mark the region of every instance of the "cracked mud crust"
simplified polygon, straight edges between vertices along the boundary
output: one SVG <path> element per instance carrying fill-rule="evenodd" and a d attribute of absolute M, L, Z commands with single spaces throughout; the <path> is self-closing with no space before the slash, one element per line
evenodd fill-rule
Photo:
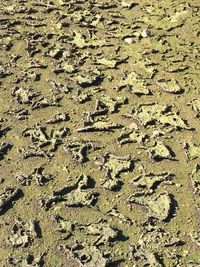
<path fill-rule="evenodd" d="M 83 267 L 195 267 L 200 266 L 200 82 L 199 62 L 200 48 L 200 4 L 198 0 L 185 1 L 123 0 L 2 0 L 0 6 L 0 189 L 0 267 Z"/>

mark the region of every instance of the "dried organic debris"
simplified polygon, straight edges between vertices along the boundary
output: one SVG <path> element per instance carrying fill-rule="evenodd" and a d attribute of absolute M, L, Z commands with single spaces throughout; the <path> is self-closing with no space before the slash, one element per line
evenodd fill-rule
<path fill-rule="evenodd" d="M 0 145 L 0 159 L 1 161 L 12 147 L 13 147 L 12 144 L 11 144 L 8 142 L 2 142 Z"/>
<path fill-rule="evenodd" d="M 12 229 L 11 234 L 8 238 L 7 241 L 12 247 L 26 247 L 32 244 L 35 238 L 37 238 L 41 236 L 41 234 L 38 222 L 34 220 L 35 221 L 24 222 L 20 219 L 19 218 L 15 218 L 15 222 Z"/>
<path fill-rule="evenodd" d="M 26 175 L 22 173 L 17 173 L 15 176 L 17 180 L 20 184 L 25 186 L 26 185 L 30 185 L 33 179 L 35 181 L 38 186 L 43 186 L 48 182 L 53 179 L 51 175 L 46 173 L 44 169 L 44 167 L 40 166 L 38 167 L 36 167 L 30 174 Z"/>
<path fill-rule="evenodd" d="M 127 86 L 130 88 L 131 92 L 132 92 L 137 95 L 149 95 L 151 92 L 149 88 L 148 87 L 148 83 L 143 80 L 139 75 L 132 71 L 133 72 L 128 73 L 120 82 L 118 86 L 119 86 L 119 89 L 124 87 Z"/>
<path fill-rule="evenodd" d="M 24 109 L 12 109 L 14 110 L 9 110 L 5 113 L 8 114 L 10 116 L 12 116 L 16 118 L 18 120 L 23 120 L 27 119 L 29 114 L 28 110 Z"/>
<path fill-rule="evenodd" d="M 172 247 L 178 247 L 183 245 L 185 243 L 178 237 L 178 233 L 172 233 L 172 234 L 167 232 L 163 229 L 161 228 L 157 228 L 153 226 L 150 226 L 150 229 L 146 230 L 145 228 L 141 235 L 139 240 L 137 244 L 134 244 L 130 246 L 130 257 L 133 261 L 138 267 L 142 265 L 152 266 L 159 266 L 157 267 L 165 266 L 163 262 L 163 258 L 167 258 L 168 259 L 172 257 L 172 259 L 177 259 L 178 254 L 174 253 L 170 254 Z"/>
<path fill-rule="evenodd" d="M 198 164 L 197 164 L 191 174 L 192 183 L 194 188 L 194 193 L 198 193 L 199 195 L 200 191 L 200 165 Z"/>
<path fill-rule="evenodd" d="M 19 104 L 32 104 L 34 99 L 38 97 L 40 94 L 40 93 L 33 90 L 34 89 L 30 87 L 26 88 L 20 87 L 18 86 L 14 88 L 12 92 L 12 96 L 14 96 L 16 100 Z"/>
<path fill-rule="evenodd" d="M 102 94 L 97 100 L 95 106 L 95 111 L 89 115 L 93 116 L 98 115 L 99 112 L 100 116 L 102 114 L 110 114 L 116 112 L 119 107 L 124 104 L 126 104 L 128 99 L 125 97 L 119 97 L 113 98 L 108 95 Z"/>
<path fill-rule="evenodd" d="M 47 153 L 40 148 L 40 147 L 33 146 L 29 146 L 26 148 L 22 147 L 18 149 L 18 151 L 22 159 L 27 159 L 33 157 L 42 157 L 47 158 L 49 159 L 52 154 Z"/>
<path fill-rule="evenodd" d="M 47 210 L 54 205 L 59 202 L 64 202 L 65 205 L 71 207 L 81 207 L 86 206 L 91 207 L 95 205 L 97 201 L 98 195 L 98 193 L 91 190 L 92 184 L 93 186 L 93 181 L 91 177 L 84 174 L 82 174 L 74 184 L 70 186 L 66 186 L 58 190 L 54 191 L 53 191 L 52 195 L 50 195 L 42 199 L 41 203 L 43 208 Z"/>
<path fill-rule="evenodd" d="M 158 80 L 157 83 L 163 90 L 169 93 L 179 94 L 184 92 L 184 90 L 179 84 L 177 80 L 173 79 L 168 80 L 160 79 L 162 80 Z"/>
<path fill-rule="evenodd" d="M 77 82 L 77 84 L 84 88 L 85 87 L 91 86 L 94 85 L 99 85 L 103 79 L 105 77 L 97 70 L 90 70 L 88 71 L 82 75 L 78 74 L 75 78 L 76 82 Z"/>
<path fill-rule="evenodd" d="M 11 202 L 13 202 L 20 196 L 22 192 L 20 188 L 10 187 L 5 188 L 3 191 L 0 192 L 0 213 L 2 214 L 4 211 L 5 210 L 11 206 L 9 205 L 13 203 Z"/>
<path fill-rule="evenodd" d="M 129 155 L 124 157 L 121 157 L 113 155 L 109 153 L 106 153 L 103 158 L 102 167 L 105 171 L 106 173 L 105 177 L 102 182 L 102 186 L 107 189 L 112 190 L 116 190 L 120 188 L 121 186 L 122 180 L 120 179 L 121 173 L 129 171 L 133 168 L 133 160 Z"/>
<path fill-rule="evenodd" d="M 90 122 L 92 121 L 87 121 L 84 123 L 84 127 L 80 128 L 77 129 L 77 132 L 87 132 L 104 131 L 112 131 L 114 129 L 118 129 L 124 127 L 120 124 L 116 123 L 111 123 L 104 121 Z"/>
<path fill-rule="evenodd" d="M 22 136 L 30 136 L 30 139 L 33 144 L 40 148 L 44 149 L 44 151 L 49 152 L 55 152 L 55 151 L 62 142 L 62 138 L 69 134 L 69 130 L 68 128 L 52 129 L 48 134 L 46 127 L 40 126 L 40 125 L 33 128 L 29 128 L 25 129 L 22 133 Z M 48 148 L 45 150 L 46 146 Z"/>
<path fill-rule="evenodd" d="M 166 159 L 173 160 L 174 158 L 174 153 L 168 145 L 167 147 L 164 143 L 160 142 L 156 142 L 155 145 L 148 150 L 150 158 L 151 158 L 155 160 L 161 160 Z"/>
<path fill-rule="evenodd" d="M 109 263 L 111 263 L 109 256 L 103 254 L 105 254 L 100 249 L 95 246 L 86 244 L 87 243 L 83 243 L 81 244 L 77 244 L 70 248 L 68 248 L 68 249 L 76 259 L 78 259 L 83 266 L 93 267 L 98 265 L 100 267 L 107 267 Z"/>
<path fill-rule="evenodd" d="M 52 119 L 49 120 L 45 123 L 50 124 L 54 124 L 69 120 L 69 116 L 66 112 L 62 112 L 62 113 L 57 112 L 57 113 L 53 115 Z"/>
<path fill-rule="evenodd" d="M 198 246 L 200 247 L 200 235 L 199 231 L 194 231 L 189 234 L 189 235 L 192 241 L 193 242 Z"/>
<path fill-rule="evenodd" d="M 165 191 L 160 193 L 155 196 L 153 195 L 149 195 L 142 191 L 141 192 L 137 192 L 133 194 L 130 196 L 129 197 L 127 201 L 128 204 L 133 204 L 133 203 L 141 205 L 147 207 L 149 210 L 149 215 L 161 221 L 164 221 L 168 219 L 172 209 L 172 201 L 171 197 L 168 192 Z"/>
<path fill-rule="evenodd" d="M 98 246 L 103 245 L 109 245 L 113 242 L 117 240 L 119 236 L 119 230 L 116 229 L 112 227 L 108 224 L 106 220 L 102 219 L 101 219 L 97 221 L 97 222 L 79 226 L 80 229 L 87 235 L 92 235 L 97 236 L 97 238 L 93 244 L 94 245 L 98 247 Z"/>
<path fill-rule="evenodd" d="M 193 160 L 200 157 L 200 146 L 195 144 L 191 142 L 185 142 L 183 148 L 185 149 L 186 155 L 188 159 L 189 160 Z"/>
<path fill-rule="evenodd" d="M 33 102 L 31 106 L 32 110 L 44 108 L 54 106 L 59 106 L 59 103 L 61 99 L 61 97 L 55 96 L 54 95 L 52 99 L 44 97 L 45 96 L 40 96 L 37 100 Z"/>
<path fill-rule="evenodd" d="M 177 112 L 173 112 L 172 110 L 172 106 L 170 105 L 164 105 L 153 103 L 146 103 L 148 104 L 143 104 L 139 106 L 135 112 L 134 117 L 138 119 L 139 120 L 141 124 L 145 126 L 153 124 L 160 124 L 164 126 L 170 126 L 175 129 L 191 129 L 186 123 L 178 114 Z"/>
<path fill-rule="evenodd" d="M 164 181 L 168 181 L 171 180 L 174 175 L 170 173 L 166 172 L 156 173 L 152 172 L 148 172 L 140 175 L 133 178 L 131 182 L 136 186 L 140 188 L 143 188 L 149 190 L 153 189 L 154 190 L 158 185 L 159 184 Z"/>
<path fill-rule="evenodd" d="M 135 129 L 130 129 L 130 126 L 129 129 L 126 129 L 122 131 L 120 135 L 117 139 L 117 142 L 121 145 L 131 143 L 138 143 L 140 145 L 144 146 L 146 140 L 147 141 L 149 139 L 148 135 L 146 133 L 142 133 L 139 131 Z"/>
<path fill-rule="evenodd" d="M 56 93 L 63 93 L 68 94 L 70 91 L 71 90 L 69 85 L 65 85 L 59 82 L 58 83 L 54 81 L 50 81 L 50 84 L 53 88 Z"/>
<path fill-rule="evenodd" d="M 12 254 L 9 255 L 7 259 L 7 263 L 12 266 L 27 266 L 40 267 L 44 266 L 44 258 L 46 254 L 45 252 L 37 257 L 35 257 L 31 254 L 26 255 L 25 257 L 23 256 L 16 256 Z"/>
<path fill-rule="evenodd" d="M 118 218 L 121 223 L 126 223 L 130 225 L 134 224 L 134 221 L 133 221 L 129 218 L 124 215 L 118 211 L 116 207 L 113 208 L 108 211 L 107 212 L 106 214 L 110 216 L 112 216 Z"/>
<path fill-rule="evenodd" d="M 72 154 L 75 160 L 79 163 L 83 163 L 87 161 L 88 161 L 88 155 L 90 151 L 94 151 L 100 148 L 100 146 L 99 145 L 94 143 L 90 141 L 88 141 L 73 139 L 75 140 L 70 140 L 66 143 L 68 144 L 64 146 L 64 149 L 67 153 L 69 150 Z"/>
<path fill-rule="evenodd" d="M 192 107 L 193 110 L 197 113 L 196 116 L 199 120 L 200 116 L 200 100 L 198 99 L 194 99 L 187 104 Z"/>
<path fill-rule="evenodd" d="M 87 238 L 87 242 L 98 247 L 102 245 L 106 245 L 111 246 L 115 242 L 120 239 L 120 231 L 116 228 L 112 227 L 105 219 L 100 219 L 97 221 L 86 224 L 83 223 L 73 222 L 58 215 L 57 215 L 52 219 L 55 221 L 56 225 L 56 231 L 61 233 L 62 235 L 62 239 L 68 240 L 66 239 L 68 239 L 74 235 L 76 235 L 76 231 L 78 233 L 85 234 L 83 235 Z M 93 238 L 89 239 L 91 238 L 89 237 L 95 237 Z"/>
<path fill-rule="evenodd" d="M 71 221 L 64 218 L 58 215 L 57 215 L 53 217 L 53 219 L 56 225 L 56 229 L 55 229 L 56 231 L 61 233 L 62 235 L 62 239 L 68 239 L 73 233 L 77 225 L 77 223 L 72 223 Z"/>

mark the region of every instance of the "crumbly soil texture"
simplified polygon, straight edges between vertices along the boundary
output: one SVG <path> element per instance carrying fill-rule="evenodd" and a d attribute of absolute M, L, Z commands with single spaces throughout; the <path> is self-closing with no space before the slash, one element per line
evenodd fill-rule
<path fill-rule="evenodd" d="M 200 267 L 200 67 L 200 4 L 198 0 L 160 0 L 111 0 L 2 0 L 0 4 L 0 249 L 0 267 L 37 267 L 147 267 Z"/>

